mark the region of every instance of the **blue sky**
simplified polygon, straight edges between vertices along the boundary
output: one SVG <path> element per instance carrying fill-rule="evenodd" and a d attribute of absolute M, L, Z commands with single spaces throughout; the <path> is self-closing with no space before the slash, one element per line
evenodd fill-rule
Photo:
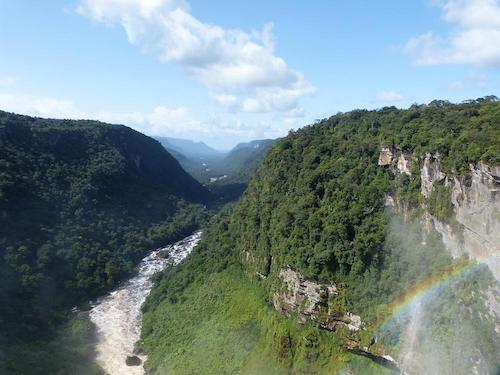
<path fill-rule="evenodd" d="M 406 107 L 415 102 L 424 103 L 437 98 L 458 101 L 498 93 L 500 85 L 500 0 L 449 0 L 311 1 L 145 0 L 0 0 L 0 109 L 46 117 L 69 118 L 93 118 L 115 123 L 123 123 L 150 135 L 170 136 L 202 140 L 213 146 L 226 149 L 241 141 L 285 135 L 288 131 L 342 111 L 358 108 L 378 108 L 389 105 Z"/>

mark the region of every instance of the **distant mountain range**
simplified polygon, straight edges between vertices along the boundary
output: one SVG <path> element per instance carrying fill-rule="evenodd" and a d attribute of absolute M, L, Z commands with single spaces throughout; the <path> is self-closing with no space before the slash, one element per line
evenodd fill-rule
<path fill-rule="evenodd" d="M 158 137 L 157 139 L 179 162 L 183 167 L 188 172 L 199 181 L 204 184 L 214 184 L 220 187 L 221 185 L 238 184 L 243 189 L 267 152 L 276 141 L 271 139 L 255 140 L 250 142 L 237 144 L 234 148 L 227 152 L 216 150 L 202 142 L 197 142 L 189 140 L 164 137 Z"/>
<path fill-rule="evenodd" d="M 157 137 L 156 139 L 168 150 L 173 150 L 177 154 L 181 154 L 186 157 L 191 159 L 195 159 L 211 157 L 217 157 L 225 154 L 223 152 L 215 149 L 209 146 L 203 142 L 198 142 L 190 140 L 184 139 L 175 138 L 167 137 Z"/>
<path fill-rule="evenodd" d="M 222 160 L 219 168 L 227 175 L 229 180 L 237 182 L 247 183 L 263 159 L 266 155 L 268 150 L 276 143 L 276 139 L 265 139 L 261 140 L 256 140 L 246 143 L 241 143 L 235 146 Z"/>

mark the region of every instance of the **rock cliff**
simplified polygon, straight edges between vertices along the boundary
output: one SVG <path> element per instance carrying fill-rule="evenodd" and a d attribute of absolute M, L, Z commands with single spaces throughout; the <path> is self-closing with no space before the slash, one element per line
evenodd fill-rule
<path fill-rule="evenodd" d="M 439 153 L 427 153 L 423 162 L 423 164 L 420 170 L 421 176 L 421 193 L 425 198 L 429 198 L 433 190 L 434 183 L 438 181 L 442 181 L 446 176 L 442 171 L 441 163 L 439 159 Z"/>
<path fill-rule="evenodd" d="M 386 147 L 382 147 L 380 153 L 378 161 L 378 165 L 382 166 L 386 166 L 391 164 L 393 160 L 393 155 L 394 151 L 392 147 L 384 146 Z"/>
<path fill-rule="evenodd" d="M 430 195 L 434 181 L 445 180 L 445 184 L 451 187 L 451 198 L 454 214 L 450 223 L 440 220 L 427 213 L 423 218 L 431 222 L 434 228 L 439 232 L 446 247 L 455 258 L 466 254 L 475 259 L 488 265 L 496 279 L 500 281 L 500 167 L 492 167 L 482 163 L 469 166 L 471 173 L 461 176 L 446 176 L 440 167 L 439 160 L 425 164 L 428 159 L 426 156 L 422 170 L 427 167 L 427 172 L 422 172 L 422 193 L 425 197 L 424 191 Z"/>
<path fill-rule="evenodd" d="M 302 324 L 310 320 L 315 321 L 320 327 L 334 332 L 339 326 L 343 326 L 353 331 L 357 331 L 362 328 L 362 322 L 360 317 L 351 313 L 338 311 L 332 307 L 332 302 L 338 294 L 338 290 L 336 285 L 331 283 L 320 283 L 306 279 L 301 275 L 290 268 L 286 268 L 281 270 L 279 275 L 283 283 L 283 288 L 273 294 L 273 303 L 276 309 L 288 317 L 295 316 Z"/>
<path fill-rule="evenodd" d="M 443 242 L 452 256 L 457 257 L 467 254 L 472 258 L 488 265 L 496 279 L 500 281 L 500 166 L 490 166 L 481 162 L 469 165 L 469 173 L 460 175 L 451 173 L 446 174 L 442 167 L 439 154 L 435 152 L 426 154 L 420 166 L 420 185 L 421 193 L 424 198 L 422 206 L 424 210 L 422 218 L 428 228 L 432 228 L 441 234 Z M 453 216 L 446 221 L 441 220 L 432 215 L 429 211 L 427 203 L 437 182 L 442 182 L 451 189 L 450 199 L 453 206 Z M 411 176 L 411 165 L 416 159 L 401 152 L 397 152 L 395 157 L 391 152 L 391 165 L 395 173 L 404 173 Z M 380 149 L 379 160 L 387 160 L 387 150 L 396 149 L 385 146 Z M 394 206 L 399 200 L 389 195 L 386 199 L 386 206 Z M 399 205 L 399 209 L 407 210 Z"/>

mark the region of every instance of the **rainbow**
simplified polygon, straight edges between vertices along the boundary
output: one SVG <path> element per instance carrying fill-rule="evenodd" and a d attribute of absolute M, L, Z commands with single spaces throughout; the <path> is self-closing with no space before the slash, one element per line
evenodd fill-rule
<path fill-rule="evenodd" d="M 407 312 L 414 303 L 420 302 L 424 301 L 432 295 L 450 280 L 460 275 L 467 274 L 484 265 L 485 264 L 465 259 L 454 262 L 451 265 L 443 269 L 420 281 L 392 302 L 390 304 L 387 310 L 380 318 L 370 325 L 379 333 L 384 331 L 390 323 Z"/>

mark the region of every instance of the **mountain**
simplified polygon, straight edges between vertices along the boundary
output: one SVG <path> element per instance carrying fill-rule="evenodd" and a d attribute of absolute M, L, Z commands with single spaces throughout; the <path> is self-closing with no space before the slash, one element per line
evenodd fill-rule
<path fill-rule="evenodd" d="M 438 373 L 443 374 L 497 373 L 500 366 L 500 316 L 498 250 L 500 227 L 500 140 L 500 102 L 481 99 L 460 104 L 437 101 L 403 110 L 391 106 L 374 111 L 360 110 L 339 114 L 299 130 L 278 141 L 260 165 L 239 202 L 228 213 L 221 213 L 205 231 L 202 240 L 183 264 L 163 274 L 144 305 L 143 344 L 148 356 L 146 367 L 149 373 L 332 374 Z"/>
<path fill-rule="evenodd" d="M 265 139 L 263 140 L 256 140 L 246 143 L 241 143 L 235 146 L 222 160 L 219 168 L 225 172 L 223 173 L 231 177 L 232 179 L 242 182 L 248 182 L 253 174 L 272 146 L 276 143 L 277 139 Z"/>
<path fill-rule="evenodd" d="M 191 159 L 197 159 L 209 157 L 217 157 L 223 154 L 223 152 L 214 149 L 207 145 L 203 142 L 197 142 L 190 140 L 176 138 L 166 137 L 159 137 L 155 138 L 167 149 L 171 149 Z"/>
<path fill-rule="evenodd" d="M 251 149 L 256 150 L 262 147 L 267 147 L 274 144 L 278 140 L 274 139 L 265 139 L 261 140 L 254 140 L 250 142 L 246 142 L 237 144 L 234 148 L 230 150 L 230 154 L 240 150 L 248 149 L 253 150 Z"/>
<path fill-rule="evenodd" d="M 241 143 L 237 145 L 227 153 L 217 152 L 213 153 L 206 152 L 202 155 L 197 150 L 196 155 L 189 151 L 183 151 L 180 147 L 176 148 L 171 142 L 172 138 L 157 138 L 168 151 L 177 159 L 184 169 L 200 182 L 206 186 L 216 195 L 227 201 L 237 200 L 246 187 L 249 180 L 268 151 L 274 145 L 277 140 L 266 139 L 262 140 L 256 140 L 246 143 Z M 204 143 L 184 140 L 179 140 L 191 145 L 199 145 Z"/>
<path fill-rule="evenodd" d="M 212 201 L 212 194 L 183 170 L 179 163 L 155 140 L 124 126 L 90 121 L 55 120 L 36 118 L 0 112 L 0 331 L 0 373 L 84 373 L 82 368 L 64 371 L 57 367 L 63 352 L 72 359 L 65 358 L 65 363 L 75 367 L 84 353 L 91 358 L 90 347 L 83 341 L 80 348 L 75 344 L 92 332 L 83 322 L 69 323 L 60 344 L 47 345 L 67 322 L 69 309 L 100 295 L 132 272 L 135 265 L 148 250 L 181 238 L 196 229 L 207 217 L 206 205 Z"/>

